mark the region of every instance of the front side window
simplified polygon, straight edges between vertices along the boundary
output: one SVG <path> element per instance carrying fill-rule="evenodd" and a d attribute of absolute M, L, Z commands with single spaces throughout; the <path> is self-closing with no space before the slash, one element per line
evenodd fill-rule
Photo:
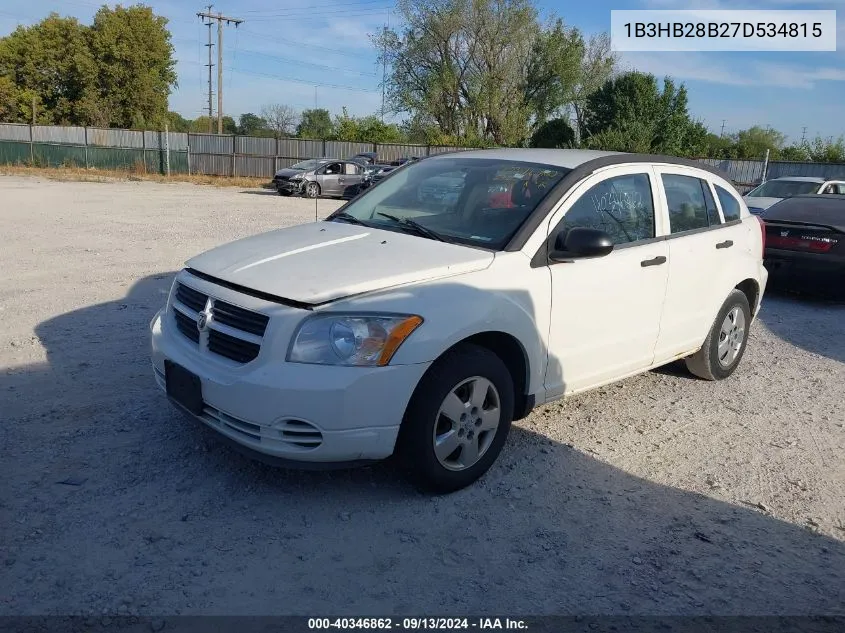
<path fill-rule="evenodd" d="M 407 163 L 386 179 L 343 208 L 346 218 L 330 216 L 333 221 L 358 221 L 374 227 L 414 232 L 408 221 L 418 224 L 447 241 L 500 251 L 548 194 L 570 170 L 563 167 L 494 158 L 463 158 L 457 155 Z"/>
<path fill-rule="evenodd" d="M 717 196 L 721 205 L 725 221 L 726 222 L 736 221 L 740 219 L 740 205 L 736 198 L 725 189 L 716 184 L 715 187 Z"/>
<path fill-rule="evenodd" d="M 648 174 L 641 173 L 612 177 L 598 183 L 585 192 L 566 213 L 561 224 L 563 230 L 579 227 L 594 228 L 608 233 L 616 244 L 623 244 L 655 237 L 654 209 L 652 191 Z"/>
<path fill-rule="evenodd" d="M 327 175 L 336 175 L 342 173 L 342 165 L 339 163 L 331 163 L 326 165 L 324 172 Z"/>
<path fill-rule="evenodd" d="M 667 200 L 670 224 L 670 232 L 674 234 L 709 227 L 710 221 L 703 186 L 707 184 L 698 178 L 673 174 L 662 174 L 662 180 Z"/>

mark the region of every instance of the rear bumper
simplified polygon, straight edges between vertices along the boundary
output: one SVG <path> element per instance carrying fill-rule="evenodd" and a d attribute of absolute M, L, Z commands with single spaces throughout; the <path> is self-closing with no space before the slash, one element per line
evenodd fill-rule
<path fill-rule="evenodd" d="M 765 249 L 764 264 L 769 273 L 771 285 L 794 285 L 799 286 L 803 289 L 824 290 L 841 290 L 845 285 L 845 256 L 826 253 L 808 253 L 778 249 Z"/>

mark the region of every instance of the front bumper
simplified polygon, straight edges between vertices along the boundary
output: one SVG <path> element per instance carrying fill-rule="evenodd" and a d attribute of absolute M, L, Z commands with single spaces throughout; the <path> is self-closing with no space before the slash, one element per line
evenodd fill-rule
<path fill-rule="evenodd" d="M 290 180 L 273 179 L 273 184 L 278 192 L 285 192 L 293 194 L 300 193 L 302 189 L 303 181 L 299 180 L 294 181 Z"/>
<path fill-rule="evenodd" d="M 151 357 L 156 383 L 165 391 L 165 358 L 198 375 L 202 384 L 203 412 L 196 418 L 231 441 L 249 450 L 281 461 L 320 464 L 327 466 L 343 463 L 383 459 L 393 454 L 400 424 L 411 395 L 430 363 L 369 368 L 324 366 L 289 363 L 284 360 L 285 350 L 275 359 L 272 350 L 263 351 L 255 361 L 241 365 L 218 361 L 203 353 L 176 328 L 170 311 L 164 309 L 151 322 Z"/>

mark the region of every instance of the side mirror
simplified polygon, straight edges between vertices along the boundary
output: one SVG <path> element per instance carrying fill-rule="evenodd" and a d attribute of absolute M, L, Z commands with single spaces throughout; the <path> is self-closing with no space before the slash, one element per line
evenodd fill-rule
<path fill-rule="evenodd" d="M 602 257 L 607 255 L 614 249 L 614 243 L 611 237 L 605 231 L 584 227 L 576 227 L 561 232 L 555 237 L 554 247 L 549 254 L 549 259 L 553 261 L 565 261 L 576 259 Z"/>

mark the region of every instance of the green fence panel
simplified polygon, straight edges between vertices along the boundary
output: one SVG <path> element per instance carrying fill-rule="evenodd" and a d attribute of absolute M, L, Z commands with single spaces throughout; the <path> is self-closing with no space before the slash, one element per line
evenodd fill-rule
<path fill-rule="evenodd" d="M 0 141 L 0 164 L 14 165 L 15 164 L 29 164 L 31 158 L 30 153 L 30 148 L 29 143 L 25 142 L 4 141 Z"/>
<path fill-rule="evenodd" d="M 144 172 L 144 158 L 142 149 L 118 148 L 95 147 L 88 147 L 88 166 L 96 169 L 125 171 L 134 172 Z"/>
<path fill-rule="evenodd" d="M 85 155 L 85 147 L 68 145 L 41 144 L 35 143 L 33 147 L 34 164 L 37 166 L 50 167 L 85 167 L 86 162 Z"/>

